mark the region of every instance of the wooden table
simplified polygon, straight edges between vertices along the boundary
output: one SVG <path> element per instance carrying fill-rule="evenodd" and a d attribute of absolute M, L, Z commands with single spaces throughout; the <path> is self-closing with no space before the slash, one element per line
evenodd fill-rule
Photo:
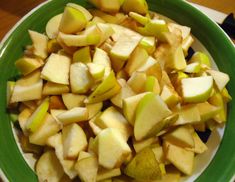
<path fill-rule="evenodd" d="M 0 0 L 0 41 L 6 33 L 10 30 L 12 26 L 28 12 L 42 2 L 47 1 L 45 0 Z M 204 6 L 223 12 L 227 14 L 233 12 L 235 16 L 235 0 L 188 0 L 191 2 L 197 3 Z"/>

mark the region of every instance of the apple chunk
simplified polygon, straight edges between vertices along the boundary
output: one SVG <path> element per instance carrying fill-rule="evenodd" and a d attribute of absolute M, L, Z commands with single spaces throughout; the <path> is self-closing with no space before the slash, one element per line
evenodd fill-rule
<path fill-rule="evenodd" d="M 84 150 L 87 146 L 87 141 L 86 136 L 82 128 L 77 124 L 73 123 L 73 124 L 66 126 L 62 129 L 62 134 L 63 150 L 64 158 L 68 159 L 72 159 L 77 158 L 80 151 Z"/>
<path fill-rule="evenodd" d="M 156 135 L 160 130 L 161 130 L 163 126 L 161 126 L 161 121 L 172 113 L 164 102 L 159 95 L 156 95 L 152 93 L 148 93 L 142 98 L 137 107 L 135 120 L 134 129 L 134 135 L 136 140 L 138 141 L 143 139 L 149 135 L 154 131 Z M 148 121 L 146 124 L 146 120 Z"/>
<path fill-rule="evenodd" d="M 55 83 L 68 85 L 69 83 L 69 75 L 70 61 L 71 61 L 69 57 L 57 54 L 52 53 L 48 59 L 41 73 L 41 77 L 44 79 Z"/>
<path fill-rule="evenodd" d="M 55 39 L 57 36 L 59 32 L 59 28 L 60 24 L 63 14 L 59 14 L 51 18 L 48 22 L 46 26 L 46 32 L 47 36 L 51 39 Z"/>
<path fill-rule="evenodd" d="M 230 79 L 228 74 L 218 71 L 212 70 L 207 70 L 207 71 L 213 78 L 216 84 L 216 85 L 221 92 L 225 87 L 227 83 L 228 83 Z"/>
<path fill-rule="evenodd" d="M 182 96 L 184 101 L 187 102 L 205 102 L 210 96 L 213 86 L 213 80 L 212 76 L 206 76 L 202 77 L 186 78 L 185 78 L 181 80 L 182 88 Z"/>
<path fill-rule="evenodd" d="M 131 150 L 119 131 L 119 130 L 112 128 L 109 128 L 102 130 L 97 137 L 98 137 L 98 160 L 100 165 L 108 169 L 111 169 L 115 167 L 115 166 L 119 166 L 126 158 L 129 154 L 130 154 Z"/>
<path fill-rule="evenodd" d="M 148 5 L 146 1 L 147 0 L 125 0 L 122 6 L 123 11 L 127 13 L 132 12 L 134 12 L 145 15 L 148 11 Z"/>

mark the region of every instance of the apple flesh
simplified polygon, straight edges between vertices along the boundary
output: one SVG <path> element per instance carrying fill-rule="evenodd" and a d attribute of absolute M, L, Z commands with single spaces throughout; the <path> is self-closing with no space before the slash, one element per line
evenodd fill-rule
<path fill-rule="evenodd" d="M 121 175 L 121 171 L 120 168 L 110 169 L 106 169 L 102 168 L 100 169 L 99 170 L 97 176 L 97 181 L 103 181 L 107 180 L 111 178 L 113 178 L 117 176 L 120 176 Z"/>
<path fill-rule="evenodd" d="M 139 46 L 145 49 L 148 53 L 149 54 L 153 54 L 156 48 L 156 41 L 155 37 L 149 36 L 145 36 L 147 37 L 143 37 L 140 42 Z"/>
<path fill-rule="evenodd" d="M 129 12 L 129 16 L 142 25 L 146 25 L 149 21 L 150 19 L 147 17 L 135 12 Z"/>
<path fill-rule="evenodd" d="M 80 107 L 84 106 L 84 101 L 86 98 L 86 96 L 85 95 L 81 95 L 70 93 L 64 93 L 63 95 L 62 93 L 62 98 L 63 102 L 68 110 L 69 110 L 75 107 Z"/>
<path fill-rule="evenodd" d="M 48 82 L 45 84 L 44 85 L 42 93 L 44 95 L 60 95 L 64 93 L 68 93 L 70 89 L 68 86 L 68 85 L 59 84 L 51 82 Z"/>
<path fill-rule="evenodd" d="M 218 91 L 222 91 L 225 87 L 229 81 L 230 79 L 228 74 L 218 71 L 214 70 L 207 70 L 207 74 L 208 72 L 213 78 L 217 87 L 220 90 Z"/>
<path fill-rule="evenodd" d="M 158 81 L 156 77 L 152 76 L 148 76 L 146 80 L 145 87 L 145 91 L 148 92 L 152 92 L 156 94 L 159 94 L 160 93 L 160 89 L 161 89 Z"/>
<path fill-rule="evenodd" d="M 46 28 L 46 32 L 47 36 L 51 39 L 55 39 L 57 36 L 59 32 L 59 28 L 60 24 L 63 14 L 59 14 L 55 16 L 50 19 L 47 23 Z"/>
<path fill-rule="evenodd" d="M 144 0 L 125 0 L 122 6 L 122 9 L 125 13 L 134 12 L 144 15 L 148 12 L 148 5 L 146 1 Z"/>
<path fill-rule="evenodd" d="M 88 22 L 89 21 L 93 18 L 91 17 L 93 17 L 89 11 L 85 8 L 84 7 L 74 3 L 69 3 L 65 6 L 70 7 L 71 7 L 78 10 L 78 11 L 82 12 Z"/>
<path fill-rule="evenodd" d="M 73 63 L 76 62 L 88 63 L 92 61 L 91 60 L 90 47 L 88 46 L 81 48 L 76 51 L 73 55 Z"/>
<path fill-rule="evenodd" d="M 147 78 L 146 74 L 142 72 L 134 72 L 128 80 L 127 83 L 130 87 L 135 93 L 139 93 L 144 92 L 145 83 Z"/>
<path fill-rule="evenodd" d="M 91 75 L 97 82 L 98 79 L 98 81 L 102 79 L 104 75 L 105 71 L 105 67 L 103 65 L 92 63 L 88 63 L 87 66 Z"/>
<path fill-rule="evenodd" d="M 205 102 L 210 96 L 213 86 L 213 80 L 212 76 L 206 76 L 202 77 L 186 78 L 185 78 L 181 80 L 182 88 L 182 97 L 185 102 L 189 102 L 193 103 L 198 102 Z"/>

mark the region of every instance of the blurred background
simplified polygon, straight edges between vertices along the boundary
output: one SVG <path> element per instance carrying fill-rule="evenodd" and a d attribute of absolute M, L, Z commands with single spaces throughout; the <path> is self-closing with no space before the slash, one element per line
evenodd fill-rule
<path fill-rule="evenodd" d="M 41 3 L 47 1 L 45 0 L 0 0 L 0 42 L 4 36 L 18 20 L 22 18 L 25 14 L 35 7 Z M 203 6 L 222 12 L 228 15 L 228 14 L 233 13 L 235 16 L 235 0 L 187 0 L 190 2 L 196 3 Z"/>

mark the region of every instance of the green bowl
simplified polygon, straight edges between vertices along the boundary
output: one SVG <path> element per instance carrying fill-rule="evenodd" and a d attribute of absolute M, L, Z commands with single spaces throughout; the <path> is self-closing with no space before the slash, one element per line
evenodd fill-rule
<path fill-rule="evenodd" d="M 44 32 L 47 21 L 53 16 L 62 12 L 65 5 L 69 2 L 75 2 L 86 7 L 91 6 L 84 0 L 52 0 L 43 4 L 38 8 L 35 9 L 30 13 L 19 23 L 15 27 L 7 37 L 0 49 L 0 68 L 1 72 L 0 77 L 0 96 L 1 100 L 0 105 L 0 168 L 8 180 L 16 182 L 19 181 L 30 182 L 37 181 L 37 176 L 25 161 L 17 145 L 13 134 L 12 127 L 9 116 L 6 111 L 6 81 L 17 76 L 18 73 L 14 65 L 15 60 L 20 57 L 23 53 L 24 46 L 30 44 L 30 40 L 27 31 L 29 29 L 35 30 L 40 32 Z M 162 14 L 172 19 L 181 24 L 191 27 L 193 35 L 203 44 L 212 56 L 219 69 L 229 74 L 230 76 L 230 81 L 228 85 L 229 92 L 234 99 L 235 97 L 235 49 L 233 44 L 221 29 L 217 25 L 204 15 L 186 2 L 181 0 L 148 0 L 148 3 L 151 10 Z M 198 177 L 196 181 L 205 182 L 211 181 L 216 182 L 216 181 L 225 182 L 230 181 L 235 173 L 235 147 L 233 139 L 235 138 L 235 99 L 229 104 L 228 111 L 229 113 L 224 135 L 219 148 L 215 156 L 203 173 Z"/>

